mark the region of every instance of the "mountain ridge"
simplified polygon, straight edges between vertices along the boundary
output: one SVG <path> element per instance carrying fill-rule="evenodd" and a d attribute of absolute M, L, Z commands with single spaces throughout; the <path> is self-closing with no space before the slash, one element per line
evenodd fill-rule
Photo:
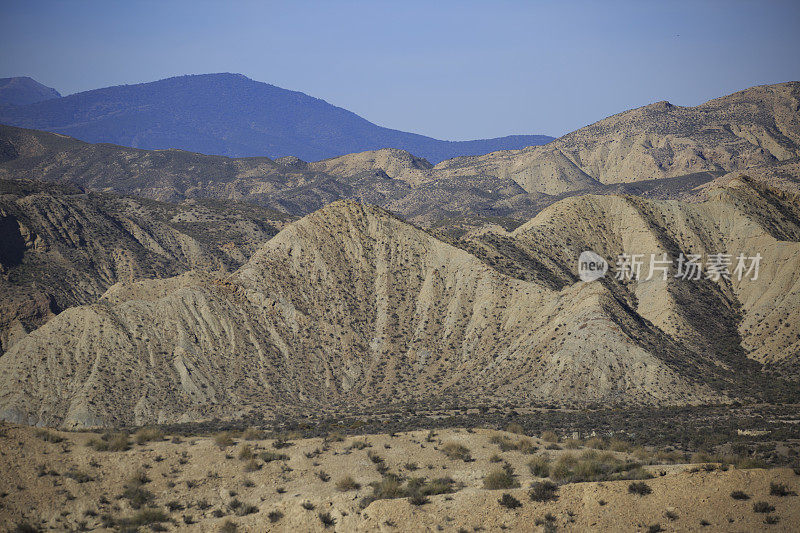
<path fill-rule="evenodd" d="M 144 83 L 95 89 L 21 107 L 0 109 L 0 123 L 61 133 L 90 142 L 105 142 L 138 148 L 153 149 L 177 148 L 200 153 L 239 157 L 268 156 L 272 158 L 294 156 L 313 161 L 350 153 L 385 148 L 401 148 L 435 162 L 457 155 L 486 153 L 501 148 L 517 148 L 551 141 L 553 137 L 530 135 L 468 141 L 444 141 L 376 125 L 349 111 L 303 93 L 252 80 L 240 74 L 222 73 L 180 76 Z"/>

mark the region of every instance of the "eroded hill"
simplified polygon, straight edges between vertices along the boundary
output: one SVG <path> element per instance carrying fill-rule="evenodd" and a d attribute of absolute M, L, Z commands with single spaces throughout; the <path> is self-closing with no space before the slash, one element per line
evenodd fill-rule
<path fill-rule="evenodd" d="M 670 405 L 781 397 L 795 388 L 783 378 L 797 379 L 800 234 L 795 196 L 784 196 L 761 184 L 739 178 L 716 190 L 707 202 L 690 204 L 614 196 L 593 196 L 564 199 L 512 233 L 490 231 L 468 236 L 454 247 L 380 209 L 349 201 L 337 202 L 290 225 L 265 244 L 238 270 L 228 275 L 192 272 L 170 279 L 117 283 L 96 304 L 69 309 L 19 341 L 0 360 L 0 405 L 3 418 L 19 422 L 74 426 L 137 424 L 328 410 L 342 412 L 406 400 L 469 405 L 513 399 L 524 406 L 544 402 L 578 406 L 593 403 Z M 762 253 L 763 261 L 759 280 L 619 282 L 612 278 L 587 284 L 576 280 L 577 254 L 586 247 L 611 260 L 618 253 Z"/>
<path fill-rule="evenodd" d="M 1 180 L 0 185 L 0 348 L 0 355 L 17 340 L 63 310 L 76 305 L 92 303 L 116 282 L 147 278 L 170 277 L 190 269 L 232 271 L 243 264 L 258 246 L 273 236 L 288 221 L 285 215 L 256 206 L 209 200 L 190 200 L 180 204 L 169 204 L 140 198 L 124 197 L 108 193 L 87 193 L 73 186 L 30 181 Z"/>

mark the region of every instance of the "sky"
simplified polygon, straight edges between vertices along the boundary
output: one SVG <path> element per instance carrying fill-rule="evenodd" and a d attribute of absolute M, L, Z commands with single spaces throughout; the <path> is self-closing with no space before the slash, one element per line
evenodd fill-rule
<path fill-rule="evenodd" d="M 800 3 L 796 1 L 540 1 L 318 1 L 267 2 L 149 1 L 0 1 L 0 77 L 27 75 L 66 94 L 107 86 L 152 81 L 176 75 L 232 71 L 288 89 L 301 91 L 352 111 L 379 125 L 445 139 L 460 140 L 518 134 L 546 134 L 558 136 L 623 110 L 666 99 L 676 105 L 693 105 L 752 86 L 800 79 Z"/>

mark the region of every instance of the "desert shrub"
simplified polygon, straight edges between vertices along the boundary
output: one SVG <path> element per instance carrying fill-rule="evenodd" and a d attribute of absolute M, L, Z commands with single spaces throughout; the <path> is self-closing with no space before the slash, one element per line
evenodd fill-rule
<path fill-rule="evenodd" d="M 648 527 L 647 532 L 650 533 L 658 533 L 664 531 L 664 530 L 660 524 L 653 524 Z"/>
<path fill-rule="evenodd" d="M 555 443 L 559 442 L 560 439 L 558 435 L 554 432 L 550 430 L 547 430 L 542 433 L 540 438 L 546 442 Z"/>
<path fill-rule="evenodd" d="M 679 517 L 679 515 L 673 511 L 667 510 L 669 511 L 665 511 L 664 515 L 668 520 L 673 521 L 677 520 Z"/>
<path fill-rule="evenodd" d="M 775 510 L 774 506 L 765 501 L 758 501 L 753 504 L 753 508 L 754 512 L 759 513 L 770 513 Z"/>
<path fill-rule="evenodd" d="M 736 490 L 738 491 L 732 491 L 730 495 L 732 499 L 739 500 L 746 500 L 751 499 L 749 495 L 742 491 Z"/>
<path fill-rule="evenodd" d="M 582 446 L 583 442 L 577 439 L 568 438 L 570 439 L 565 439 L 563 442 L 563 446 L 565 449 L 572 450 L 578 449 Z"/>
<path fill-rule="evenodd" d="M 123 432 L 118 433 L 105 433 L 98 439 L 91 439 L 87 444 L 98 451 L 118 452 L 121 451 L 126 451 L 130 448 L 130 444 L 128 434 Z"/>
<path fill-rule="evenodd" d="M 756 458 L 740 458 L 733 463 L 737 469 L 748 469 L 763 468 L 767 468 L 770 466 L 761 460 Z"/>
<path fill-rule="evenodd" d="M 282 461 L 289 460 L 290 457 L 288 455 L 280 453 L 268 451 L 264 451 L 259 454 L 259 456 L 263 462 L 267 463 L 278 460 Z"/>
<path fill-rule="evenodd" d="M 499 446 L 500 450 L 504 452 L 515 450 L 530 454 L 535 452 L 537 449 L 536 445 L 528 439 L 522 438 L 516 441 L 505 435 L 499 434 L 495 434 L 490 437 L 490 442 Z"/>
<path fill-rule="evenodd" d="M 362 450 L 363 449 L 372 446 L 364 439 L 357 439 L 352 441 L 348 447 L 348 449 Z"/>
<path fill-rule="evenodd" d="M 517 434 L 524 434 L 525 432 L 524 428 L 518 423 L 514 422 L 512 422 L 507 426 L 506 431 Z"/>
<path fill-rule="evenodd" d="M 344 437 L 341 433 L 335 432 L 331 432 L 324 438 L 324 442 L 340 442 L 344 441 Z"/>
<path fill-rule="evenodd" d="M 259 440 L 263 438 L 263 432 L 254 428 L 250 427 L 246 429 L 242 434 L 242 438 L 246 440 Z"/>
<path fill-rule="evenodd" d="M 157 509 L 142 509 L 130 517 L 120 518 L 113 521 L 115 525 L 121 529 L 130 528 L 136 528 L 153 524 L 165 522 L 169 520 L 168 515 L 162 511 Z"/>
<path fill-rule="evenodd" d="M 543 502 L 557 499 L 558 486 L 554 483 L 550 481 L 543 481 L 541 482 L 534 482 L 531 486 L 529 493 L 528 492 L 530 499 L 534 501 Z"/>
<path fill-rule="evenodd" d="M 318 512 L 318 517 L 323 526 L 323 527 L 327 528 L 333 526 L 336 522 L 335 518 L 333 518 L 329 512 Z"/>
<path fill-rule="evenodd" d="M 134 439 L 137 444 L 142 445 L 148 442 L 153 441 L 160 441 L 164 439 L 164 435 L 163 431 L 157 428 L 153 427 L 146 427 L 138 430 L 134 435 Z"/>
<path fill-rule="evenodd" d="M 235 443 L 229 432 L 223 432 L 215 435 L 214 440 L 215 445 L 222 449 L 232 446 Z"/>
<path fill-rule="evenodd" d="M 324 471 L 320 471 L 316 473 L 317 477 L 323 482 L 328 482 L 330 479 L 330 475 L 328 474 Z"/>
<path fill-rule="evenodd" d="M 650 486 L 643 482 L 639 481 L 636 481 L 629 484 L 628 489 L 628 493 L 635 494 L 640 496 L 644 496 L 652 493 Z"/>
<path fill-rule="evenodd" d="M 428 481 L 424 478 L 420 477 L 409 478 L 403 485 L 403 479 L 396 475 L 391 474 L 383 477 L 381 481 L 371 483 L 372 494 L 361 499 L 361 507 L 365 507 L 374 500 L 383 499 L 392 499 L 406 497 L 412 498 L 416 496 L 420 496 L 425 497 L 435 495 L 452 493 L 457 489 L 456 484 L 451 478 L 447 477 L 438 478 Z"/>
<path fill-rule="evenodd" d="M 783 497 L 791 495 L 795 495 L 795 492 L 789 490 L 789 489 L 784 483 L 770 482 L 770 495 L 776 496 Z"/>
<path fill-rule="evenodd" d="M 389 475 L 383 477 L 381 481 L 372 483 L 373 492 L 372 496 L 376 499 L 390 499 L 403 497 L 405 496 L 405 492 L 402 487 L 402 481 L 397 476 Z"/>
<path fill-rule="evenodd" d="M 440 449 L 449 459 L 467 461 L 471 460 L 470 450 L 461 444 L 454 442 L 447 442 L 442 445 Z"/>
<path fill-rule="evenodd" d="M 312 510 L 316 507 L 315 506 L 312 502 L 305 500 L 301 505 L 302 508 L 306 510 Z"/>
<path fill-rule="evenodd" d="M 284 437 L 279 435 L 272 443 L 272 447 L 276 449 L 281 449 L 289 447 L 295 445 Z"/>
<path fill-rule="evenodd" d="M 238 527 L 236 523 L 228 518 L 219 528 L 220 533 L 236 533 Z"/>
<path fill-rule="evenodd" d="M 446 477 L 442 477 L 425 482 L 416 489 L 423 494 L 428 495 L 448 494 L 454 491 L 455 482 L 452 478 Z"/>
<path fill-rule="evenodd" d="M 420 506 L 425 504 L 430 501 L 426 495 L 419 492 L 414 492 L 409 495 L 409 503 L 416 506 Z"/>
<path fill-rule="evenodd" d="M 608 449 L 615 452 L 630 452 L 632 448 L 631 444 L 618 438 L 611 438 L 608 444 Z"/>
<path fill-rule="evenodd" d="M 336 482 L 336 489 L 341 492 L 345 492 L 353 490 L 357 490 L 360 488 L 360 484 L 355 481 L 351 476 L 346 476 Z"/>
<path fill-rule="evenodd" d="M 510 465 L 504 465 L 504 467 L 496 469 L 492 471 L 484 477 L 483 484 L 484 488 L 491 490 L 495 490 L 515 488 L 520 486 L 518 481 L 516 480 L 513 469 Z"/>
<path fill-rule="evenodd" d="M 510 509 L 514 509 L 522 506 L 522 503 L 511 495 L 505 492 L 498 501 L 501 506 Z"/>
<path fill-rule="evenodd" d="M 154 494 L 148 490 L 140 486 L 129 486 L 123 491 L 122 497 L 128 500 L 133 509 L 139 509 L 154 500 Z"/>
<path fill-rule="evenodd" d="M 600 437 L 592 437 L 585 442 L 585 446 L 593 449 L 602 450 L 606 449 L 607 445 L 604 439 Z"/>
<path fill-rule="evenodd" d="M 260 512 L 257 506 L 250 504 L 242 504 L 236 511 L 237 516 L 245 516 L 250 514 L 254 514 Z"/>
<path fill-rule="evenodd" d="M 39 533 L 41 530 L 37 527 L 33 525 L 26 521 L 21 521 L 23 522 L 18 522 L 13 530 L 10 530 L 14 533 Z"/>
<path fill-rule="evenodd" d="M 489 458 L 489 462 L 494 463 L 498 463 L 503 461 L 502 456 L 501 458 L 498 454 L 494 454 Z"/>
<path fill-rule="evenodd" d="M 245 445 L 241 447 L 241 448 L 238 454 L 238 460 L 249 460 L 253 459 L 255 454 L 252 449 L 249 445 Z"/>
<path fill-rule="evenodd" d="M 243 468 L 245 472 L 253 472 L 257 471 L 261 469 L 261 464 L 255 459 L 251 459 L 247 461 L 246 461 Z"/>
<path fill-rule="evenodd" d="M 167 509 L 171 512 L 179 511 L 184 509 L 184 505 L 182 505 L 179 501 L 175 500 L 172 500 L 166 504 Z"/>
<path fill-rule="evenodd" d="M 548 477 L 550 474 L 550 460 L 548 456 L 544 455 L 535 456 L 528 461 L 527 465 L 532 475 L 539 477 Z"/>
<path fill-rule="evenodd" d="M 406 470 L 413 471 L 411 472 L 418 470 L 419 468 L 418 464 L 415 462 L 408 462 L 403 465 L 403 466 Z"/>
<path fill-rule="evenodd" d="M 772 515 L 766 515 L 764 519 L 764 523 L 768 525 L 773 525 L 778 524 L 780 520 L 778 516 Z"/>
<path fill-rule="evenodd" d="M 34 435 L 38 438 L 46 442 L 53 443 L 59 443 L 64 441 L 64 438 L 54 433 L 44 429 L 39 428 L 35 430 Z"/>
<path fill-rule="evenodd" d="M 371 451 L 367 451 L 367 457 L 369 458 L 371 462 L 375 464 L 379 464 L 384 463 L 384 459 L 378 454 Z"/>
<path fill-rule="evenodd" d="M 555 464 L 551 465 L 549 474 L 552 479 L 556 481 L 572 483 L 581 482 L 632 479 L 646 479 L 652 477 L 648 472 L 644 471 L 639 463 L 622 461 L 609 452 L 599 452 L 595 450 L 587 450 L 578 456 L 571 454 L 565 454 L 559 457 Z"/>
<path fill-rule="evenodd" d="M 270 512 L 269 512 L 267 516 L 268 518 L 271 523 L 275 523 L 277 522 L 284 516 L 282 512 L 278 510 L 274 510 Z"/>
<path fill-rule="evenodd" d="M 78 470 L 70 470 L 66 472 L 65 471 L 64 476 L 72 479 L 79 483 L 84 483 L 94 481 L 93 477 L 86 473 Z"/>

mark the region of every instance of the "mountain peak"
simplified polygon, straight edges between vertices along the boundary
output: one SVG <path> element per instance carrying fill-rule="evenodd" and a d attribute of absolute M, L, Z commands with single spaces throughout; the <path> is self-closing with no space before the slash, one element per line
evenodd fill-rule
<path fill-rule="evenodd" d="M 51 99 L 60 98 L 61 96 L 56 90 L 46 86 L 27 76 L 18 77 L 0 78 L 0 105 L 7 105 L 22 106 Z"/>

